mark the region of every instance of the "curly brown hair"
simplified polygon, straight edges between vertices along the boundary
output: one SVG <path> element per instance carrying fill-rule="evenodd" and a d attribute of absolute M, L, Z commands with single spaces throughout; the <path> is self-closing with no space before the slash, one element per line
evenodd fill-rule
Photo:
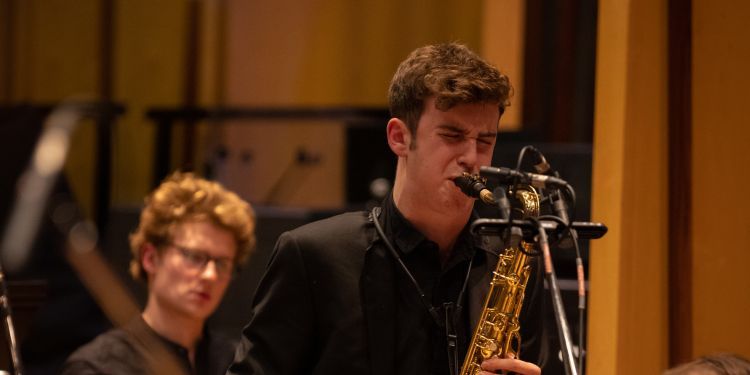
<path fill-rule="evenodd" d="M 196 176 L 192 173 L 176 172 L 164 180 L 145 200 L 145 206 L 141 213 L 139 224 L 135 232 L 130 235 L 130 245 L 133 258 L 130 263 L 130 272 L 134 279 L 145 281 L 144 271 L 141 262 L 141 255 L 145 244 L 150 243 L 160 251 L 172 241 L 176 226 L 189 220 L 206 220 L 232 233 L 237 245 L 235 263 L 242 266 L 255 246 L 255 215 L 250 205 L 236 194 L 227 190 L 220 184 Z"/>
<path fill-rule="evenodd" d="M 501 116 L 509 104 L 512 88 L 508 78 L 465 46 L 457 43 L 447 43 L 421 47 L 412 52 L 407 59 L 400 64 L 391 82 L 389 90 L 389 104 L 391 116 L 403 120 L 407 125 L 412 135 L 415 135 L 418 122 L 424 110 L 424 100 L 435 95 L 436 108 L 442 111 L 448 110 L 458 104 L 475 103 L 497 103 Z"/>

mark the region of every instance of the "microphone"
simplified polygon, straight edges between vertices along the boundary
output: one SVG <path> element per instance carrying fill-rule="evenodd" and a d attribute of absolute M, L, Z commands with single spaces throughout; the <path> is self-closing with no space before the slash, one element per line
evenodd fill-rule
<path fill-rule="evenodd" d="M 455 178 L 453 180 L 457 187 L 461 188 L 461 191 L 470 197 L 481 199 L 484 203 L 492 205 L 496 202 L 495 196 L 493 194 L 485 185 L 485 181 L 482 177 L 475 175 L 471 175 L 465 172 L 462 175 Z"/>
<path fill-rule="evenodd" d="M 532 151 L 533 155 L 535 158 L 533 167 L 538 174 L 547 174 L 551 169 L 551 165 L 547 161 L 545 157 L 539 150 L 532 146 L 527 146 L 530 151 Z"/>
<path fill-rule="evenodd" d="M 527 172 L 521 172 L 510 168 L 502 167 L 480 166 L 480 175 L 497 178 L 501 181 L 509 181 L 518 179 L 523 182 L 538 188 L 544 188 L 548 186 L 566 186 L 569 184 L 564 180 L 557 177 Z"/>

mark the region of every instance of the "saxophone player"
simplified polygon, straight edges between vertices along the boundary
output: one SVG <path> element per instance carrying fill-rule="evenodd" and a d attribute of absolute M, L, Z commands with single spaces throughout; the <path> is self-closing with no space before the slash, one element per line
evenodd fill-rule
<path fill-rule="evenodd" d="M 279 238 L 270 262 L 255 294 L 251 316 L 228 374 L 452 374 L 456 361 L 462 361 L 472 334 L 472 322 L 483 299 L 484 277 L 495 266 L 484 245 L 471 236 L 468 230 L 474 202 L 456 187 L 453 180 L 464 172 L 477 173 L 481 165 L 490 165 L 496 138 L 499 118 L 508 104 L 511 88 L 508 78 L 463 45 L 451 43 L 418 47 L 397 69 L 389 89 L 389 104 L 392 117 L 386 127 L 388 145 L 398 159 L 393 190 L 373 212 L 351 212 L 309 224 L 284 234 Z M 540 374 L 539 366 L 518 359 L 492 358 L 481 365 L 486 372 L 511 371 L 522 374 Z"/>

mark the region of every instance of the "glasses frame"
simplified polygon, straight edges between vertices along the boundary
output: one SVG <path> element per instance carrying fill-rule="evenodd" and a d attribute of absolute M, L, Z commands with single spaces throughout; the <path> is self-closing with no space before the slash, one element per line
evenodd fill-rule
<path fill-rule="evenodd" d="M 235 260 L 231 258 L 221 257 L 216 257 L 209 255 L 206 251 L 198 249 L 191 248 L 173 243 L 169 243 L 169 247 L 176 249 L 184 263 L 187 267 L 202 272 L 208 266 L 209 262 L 213 262 L 215 271 L 218 276 L 231 278 L 235 276 L 238 270 L 235 264 Z"/>

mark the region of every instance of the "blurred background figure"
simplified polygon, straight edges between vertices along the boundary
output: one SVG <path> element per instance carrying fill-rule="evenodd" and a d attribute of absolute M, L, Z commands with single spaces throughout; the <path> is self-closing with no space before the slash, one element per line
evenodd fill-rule
<path fill-rule="evenodd" d="M 131 236 L 132 258 L 129 271 L 136 280 L 146 281 L 148 288 L 147 302 L 142 314 L 123 327 L 108 331 L 75 352 L 68 360 L 63 370 L 64 374 L 111 373 L 149 374 L 164 373 L 166 364 L 190 374 L 223 374 L 231 360 L 234 349 L 232 342 L 206 327 L 206 320 L 216 310 L 236 270 L 247 258 L 255 242 L 255 217 L 250 205 L 218 184 L 187 173 L 175 173 L 164 181 L 146 200 L 138 228 Z"/>

